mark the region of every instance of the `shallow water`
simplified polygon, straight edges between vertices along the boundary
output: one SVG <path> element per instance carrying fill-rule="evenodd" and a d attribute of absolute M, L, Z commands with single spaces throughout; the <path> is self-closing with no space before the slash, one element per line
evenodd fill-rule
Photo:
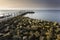
<path fill-rule="evenodd" d="M 34 14 L 28 14 L 24 16 L 36 19 L 40 19 L 44 20 L 55 21 L 60 23 L 60 10 L 37 10 L 36 12 L 36 9 Z"/>

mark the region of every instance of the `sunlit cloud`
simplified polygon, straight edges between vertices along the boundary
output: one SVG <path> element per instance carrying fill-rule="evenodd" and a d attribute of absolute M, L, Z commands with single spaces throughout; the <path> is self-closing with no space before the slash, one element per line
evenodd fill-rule
<path fill-rule="evenodd" d="M 60 8 L 60 1 L 58 0 L 0 0 L 0 8 Z"/>

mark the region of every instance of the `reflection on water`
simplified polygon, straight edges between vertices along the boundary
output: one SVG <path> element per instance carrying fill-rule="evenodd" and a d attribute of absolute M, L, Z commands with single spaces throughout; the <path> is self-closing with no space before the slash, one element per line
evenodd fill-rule
<path fill-rule="evenodd" d="M 39 19 L 52 21 L 60 22 L 60 10 L 43 10 L 45 11 L 41 10 L 39 11 L 35 11 L 35 14 L 28 14 L 24 16 L 32 18 L 36 19 Z"/>

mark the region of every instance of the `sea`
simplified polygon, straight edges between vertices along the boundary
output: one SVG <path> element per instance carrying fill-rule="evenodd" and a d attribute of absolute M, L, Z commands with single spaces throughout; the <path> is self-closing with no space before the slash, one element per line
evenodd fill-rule
<path fill-rule="evenodd" d="M 32 14 L 26 14 L 25 17 L 27 17 L 40 20 L 45 20 L 49 21 L 56 22 L 60 23 L 60 10 L 31 10 L 36 13 Z M 0 16 L 3 12 L 3 14 L 7 13 L 11 14 L 15 13 L 16 16 L 18 14 L 19 16 L 18 11 L 19 13 L 18 9 L 16 12 L 16 10 L 14 11 L 10 10 L 10 11 L 5 10 L 7 11 L 3 10 L 5 11 L 1 10 L 0 12 Z M 22 9 L 22 11 L 21 14 L 23 11 Z M 12 15 L 11 17 L 13 17 Z M 2 20 L 1 18 L 0 20 Z M 4 20 L 5 20 L 5 19 L 4 18 Z"/>
<path fill-rule="evenodd" d="M 55 22 L 56 22 L 60 23 L 60 10 L 35 10 L 34 12 L 36 13 L 32 14 L 28 14 L 24 16 L 29 17 L 34 19 L 43 20 L 45 20 Z"/>

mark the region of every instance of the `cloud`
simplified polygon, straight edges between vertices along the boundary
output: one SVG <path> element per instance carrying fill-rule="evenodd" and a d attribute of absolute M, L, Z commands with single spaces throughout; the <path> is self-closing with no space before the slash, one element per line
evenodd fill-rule
<path fill-rule="evenodd" d="M 1 7 L 6 8 L 28 8 L 26 7 L 31 8 L 42 8 L 40 7 L 45 8 L 56 8 L 60 7 L 60 1 L 58 0 L 0 0 L 0 9 Z"/>

